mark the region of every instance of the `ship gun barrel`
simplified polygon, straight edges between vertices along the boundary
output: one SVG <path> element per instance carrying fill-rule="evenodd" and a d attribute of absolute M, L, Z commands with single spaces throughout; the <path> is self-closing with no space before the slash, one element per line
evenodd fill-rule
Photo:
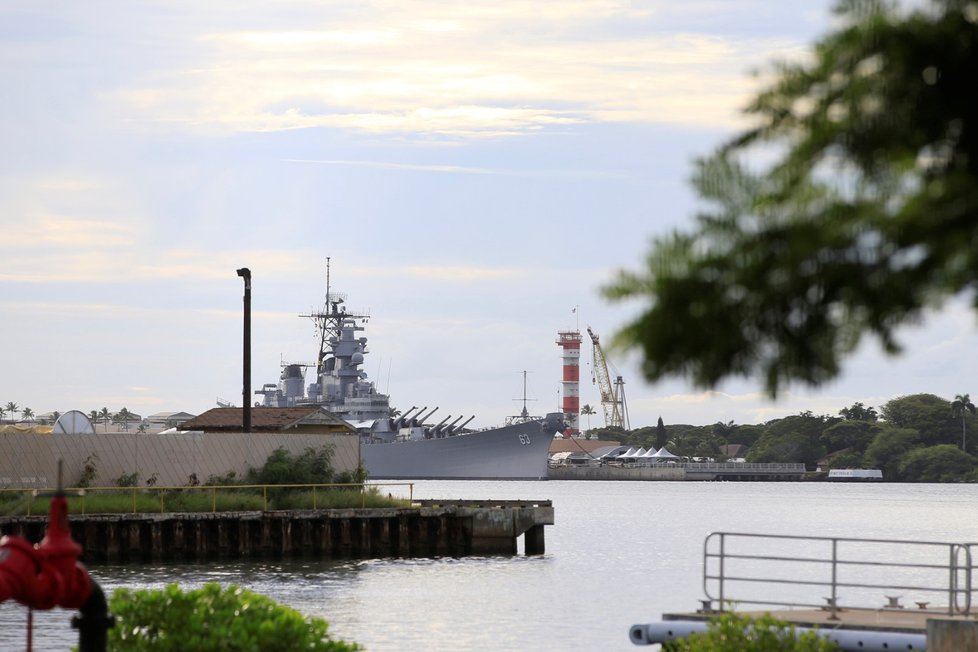
<path fill-rule="evenodd" d="M 461 415 L 445 427 L 440 424 L 432 430 L 435 435 L 440 437 L 451 433 L 456 423 L 463 418 L 464 415 Z"/>
<path fill-rule="evenodd" d="M 419 426 L 423 425 L 425 421 L 433 415 L 439 408 L 439 406 L 437 406 L 424 416 L 419 418 L 415 419 L 415 425 Z"/>
<path fill-rule="evenodd" d="M 451 428 L 448 430 L 448 434 L 450 434 L 462 431 L 468 423 L 469 423 L 476 417 L 473 415 L 463 423 L 460 426 Z M 452 425 L 454 426 L 454 422 Z"/>
<path fill-rule="evenodd" d="M 412 406 L 398 417 L 394 422 L 392 428 L 396 430 L 402 427 L 407 421 L 408 415 L 413 411 L 417 409 L 417 406 Z"/>

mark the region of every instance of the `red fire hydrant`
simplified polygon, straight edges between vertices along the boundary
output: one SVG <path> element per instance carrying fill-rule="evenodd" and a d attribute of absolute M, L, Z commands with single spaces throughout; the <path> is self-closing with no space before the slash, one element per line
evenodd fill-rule
<path fill-rule="evenodd" d="M 104 595 L 97 583 L 92 580 L 84 566 L 78 559 L 82 551 L 81 546 L 72 539 L 69 528 L 67 502 L 64 492 L 59 488 L 52 498 L 46 534 L 40 544 L 34 545 L 22 537 L 6 535 L 0 538 L 0 602 L 12 599 L 32 609 L 47 610 L 57 607 L 82 610 L 78 626 L 80 630 L 80 651 L 87 652 L 105 649 L 105 632 L 111 624 Z M 87 630 L 94 632 L 94 638 L 85 635 Z M 30 648 L 30 633 L 28 633 L 28 651 Z"/>

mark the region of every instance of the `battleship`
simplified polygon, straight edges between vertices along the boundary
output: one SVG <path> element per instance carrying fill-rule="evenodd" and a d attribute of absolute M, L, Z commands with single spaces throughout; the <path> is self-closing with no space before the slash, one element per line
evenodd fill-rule
<path fill-rule="evenodd" d="M 361 435 L 361 459 L 370 479 L 546 479 L 549 447 L 554 434 L 565 429 L 562 413 L 552 413 L 542 417 L 531 417 L 524 406 L 520 415 L 508 418 L 504 426 L 478 430 L 467 427 L 476 417 L 446 417 L 435 423 L 429 421 L 440 407 L 414 406 L 402 413 L 392 408 L 389 395 L 379 392 L 362 367 L 367 353 L 367 337 L 359 335 L 370 315 L 346 311 L 346 295 L 331 292 L 329 262 L 327 258 L 325 302 L 322 310 L 299 316 L 314 320 L 319 349 L 315 363 L 283 363 L 279 383 L 264 384 L 255 394 L 262 396 L 261 405 L 271 407 L 320 406 L 354 426 Z M 314 381 L 306 385 L 306 371 L 315 367 Z"/>

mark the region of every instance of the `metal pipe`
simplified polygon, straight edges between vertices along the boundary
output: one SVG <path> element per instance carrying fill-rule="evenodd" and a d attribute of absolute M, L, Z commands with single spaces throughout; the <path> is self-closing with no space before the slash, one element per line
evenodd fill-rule
<path fill-rule="evenodd" d="M 243 432 L 251 433 L 251 273 L 249 268 L 239 268 L 236 274 L 244 280 L 243 313 L 243 386 L 242 393 L 243 401 Z"/>
<path fill-rule="evenodd" d="M 98 583 L 93 579 L 91 583 L 91 593 L 86 601 L 79 609 L 79 615 L 73 617 L 71 623 L 72 627 L 79 630 L 79 652 L 105 652 L 107 645 L 107 630 L 115 625 L 115 618 L 109 613 L 107 600 L 103 591 Z"/>
<path fill-rule="evenodd" d="M 795 627 L 794 632 L 798 635 L 809 632 L 814 632 L 822 638 L 835 642 L 846 652 L 892 652 L 892 650 L 926 651 L 926 634 L 915 634 L 899 632 L 884 632 L 861 630 L 834 629 L 830 630 Z M 693 633 L 701 633 L 707 631 L 708 623 L 704 621 L 689 621 L 677 620 L 635 625 L 629 629 L 629 638 L 634 645 L 655 645 L 686 638 Z"/>

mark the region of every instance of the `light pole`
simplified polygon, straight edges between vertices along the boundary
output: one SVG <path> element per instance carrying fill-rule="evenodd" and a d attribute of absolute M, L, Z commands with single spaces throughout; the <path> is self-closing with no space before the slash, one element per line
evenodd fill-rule
<path fill-rule="evenodd" d="M 250 387 L 251 383 L 250 379 L 251 363 L 250 357 L 251 351 L 250 341 L 251 337 L 251 273 L 249 268 L 239 268 L 236 274 L 244 280 L 243 313 L 243 388 L 242 392 L 243 400 L 243 432 L 251 433 L 251 405 L 250 398 L 251 394 Z"/>

